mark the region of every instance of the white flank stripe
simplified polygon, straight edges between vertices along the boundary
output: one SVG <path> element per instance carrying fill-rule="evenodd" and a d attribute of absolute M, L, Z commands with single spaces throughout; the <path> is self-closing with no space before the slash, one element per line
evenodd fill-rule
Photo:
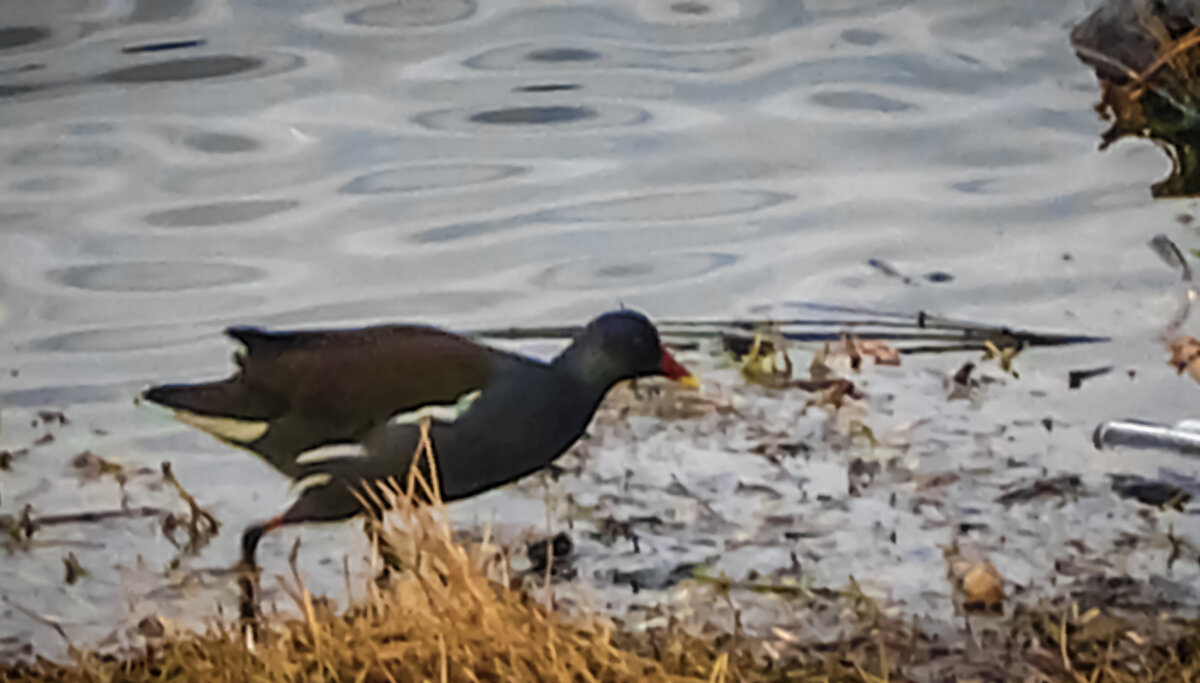
<path fill-rule="evenodd" d="M 174 412 L 175 419 L 180 422 L 194 427 L 219 438 L 237 443 L 246 444 L 261 438 L 268 431 L 269 423 L 261 421 L 241 420 L 234 418 L 201 415 L 181 410 Z"/>
<path fill-rule="evenodd" d="M 398 414 L 391 418 L 390 423 L 395 424 L 416 424 L 426 417 L 446 423 L 453 422 L 468 410 L 481 393 L 478 389 L 459 397 L 456 403 L 452 405 L 436 405 L 424 406 L 416 410 Z"/>
<path fill-rule="evenodd" d="M 328 484 L 333 479 L 331 474 L 322 472 L 313 474 L 297 481 L 292 485 L 291 489 L 302 493 L 310 489 Z"/>
<path fill-rule="evenodd" d="M 295 460 L 295 464 L 311 464 L 339 458 L 364 457 L 368 454 L 363 445 L 358 443 L 336 443 L 323 446 L 301 453 Z"/>

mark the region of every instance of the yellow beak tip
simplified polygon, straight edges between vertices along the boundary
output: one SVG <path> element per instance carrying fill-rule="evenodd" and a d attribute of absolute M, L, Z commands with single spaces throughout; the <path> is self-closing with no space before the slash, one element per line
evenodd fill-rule
<path fill-rule="evenodd" d="M 678 382 L 682 387 L 694 389 L 700 388 L 700 382 L 698 378 L 693 375 L 688 375 L 679 379 Z"/>

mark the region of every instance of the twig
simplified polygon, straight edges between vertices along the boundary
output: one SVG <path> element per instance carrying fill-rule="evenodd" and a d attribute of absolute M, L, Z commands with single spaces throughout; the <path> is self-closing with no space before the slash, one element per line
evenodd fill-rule
<path fill-rule="evenodd" d="M 1063 667 L 1069 672 L 1074 672 L 1068 652 L 1067 637 L 1067 614 L 1065 610 L 1060 621 L 1060 630 L 1059 637 L 1060 653 L 1062 660 Z"/>
<path fill-rule="evenodd" d="M 1174 340 L 1189 316 L 1190 310 L 1198 295 L 1191 268 L 1184 255 L 1178 247 L 1170 238 L 1163 234 L 1158 234 L 1149 241 L 1149 247 L 1169 266 L 1180 271 L 1181 281 L 1186 288 L 1178 310 L 1163 329 L 1159 336 L 1160 340 L 1168 343 Z"/>
<path fill-rule="evenodd" d="M 707 500 L 695 494 L 675 476 L 673 474 L 672 480 L 686 496 L 697 501 L 701 508 L 707 512 L 714 519 L 724 521 L 724 517 L 716 511 Z"/>
<path fill-rule="evenodd" d="M 288 558 L 288 564 L 292 574 L 292 577 L 295 582 L 298 589 L 304 591 L 305 587 L 301 576 L 298 569 L 298 555 L 301 545 L 301 538 L 297 536 L 289 553 Z"/>
<path fill-rule="evenodd" d="M 15 602 L 6 596 L 0 596 L 0 600 L 2 600 L 6 603 L 35 621 L 56 631 L 59 635 L 66 643 L 71 650 L 74 650 L 74 646 L 70 638 L 63 627 L 55 620 L 42 616 L 31 610 Z"/>
<path fill-rule="evenodd" d="M 27 505 L 20 518 L 16 519 L 10 516 L 0 516 L 0 521 L 13 528 L 27 538 L 32 537 L 33 533 L 44 527 L 75 523 L 93 523 L 118 518 L 139 518 L 169 515 L 168 511 L 150 506 L 131 508 L 45 515 L 36 517 L 32 516 L 32 508 Z"/>
<path fill-rule="evenodd" d="M 187 525 L 187 529 L 189 540 L 183 551 L 194 554 L 214 536 L 218 535 L 221 524 L 213 515 L 199 505 L 192 495 L 188 493 L 175 477 L 170 462 L 164 461 L 161 465 L 161 469 L 165 482 L 173 486 L 182 500 L 188 505 L 190 514 Z"/>
<path fill-rule="evenodd" d="M 1086 46 L 1078 44 L 1073 45 L 1076 52 L 1080 57 L 1102 63 L 1115 69 L 1123 73 L 1131 82 L 1139 80 L 1140 75 L 1137 71 L 1116 59 L 1096 50 Z"/>
<path fill-rule="evenodd" d="M 1136 93 L 1137 88 L 1147 87 L 1147 80 L 1163 66 L 1180 53 L 1200 43 L 1200 28 L 1196 28 L 1189 33 L 1172 43 L 1169 49 L 1161 55 L 1142 72 L 1134 77 L 1132 94 Z"/>
<path fill-rule="evenodd" d="M 797 332 L 780 331 L 787 340 L 808 342 L 837 341 L 847 329 L 858 328 L 916 329 L 911 332 L 877 332 L 855 331 L 858 338 L 866 340 L 915 340 L 960 342 L 1007 337 L 1035 346 L 1055 346 L 1107 342 L 1109 338 L 1085 335 L 1042 333 L 957 320 L 922 313 L 916 316 L 880 312 L 880 319 L 851 318 L 847 319 L 815 318 L 769 319 L 663 320 L 656 323 L 663 336 L 688 339 L 718 337 L 724 334 L 747 332 L 766 327 L 826 327 L 829 331 Z M 580 326 L 551 326 L 545 327 L 483 329 L 467 331 L 468 335 L 495 339 L 518 340 L 541 339 L 569 339 L 583 331 Z M 848 309 L 861 315 L 863 310 Z"/>

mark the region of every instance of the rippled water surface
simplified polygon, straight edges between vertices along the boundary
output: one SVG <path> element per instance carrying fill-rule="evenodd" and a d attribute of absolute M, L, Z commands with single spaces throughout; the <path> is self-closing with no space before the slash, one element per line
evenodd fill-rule
<path fill-rule="evenodd" d="M 171 460 L 180 479 L 227 526 L 200 556 L 183 558 L 183 569 L 228 565 L 242 525 L 271 514 L 287 501 L 286 482 L 262 465 L 131 401 L 149 382 L 211 378 L 229 370 L 227 325 L 324 326 L 413 319 L 461 329 L 581 321 L 620 302 L 671 318 L 786 313 L 789 301 L 816 301 L 901 311 L 934 310 L 960 317 L 1114 336 L 1110 345 L 1030 356 L 1020 379 L 994 385 L 982 406 L 944 403 L 939 373 L 953 372 L 962 358 L 931 358 L 867 380 L 876 431 L 903 430 L 927 450 L 905 451 L 916 471 L 983 468 L 948 491 L 952 512 L 894 514 L 885 494 L 846 499 L 847 452 L 790 460 L 782 473 L 748 450 L 771 432 L 819 442 L 800 395 L 749 394 L 759 426 L 682 421 L 599 424 L 595 457 L 548 489 L 539 478 L 455 507 L 464 524 L 546 530 L 546 491 L 613 514 L 658 516 L 663 524 L 644 531 L 640 560 L 621 544 L 581 543 L 583 577 L 599 577 L 612 564 L 709 562 L 735 575 L 788 568 L 795 552 L 818 583 L 839 585 L 851 572 L 925 612 L 939 607 L 925 578 L 941 576 L 940 549 L 961 515 L 984 515 L 998 528 L 987 538 L 1005 575 L 1032 587 L 1048 583 L 1049 548 L 1085 532 L 1102 551 L 1158 527 L 1106 493 L 1103 472 L 1133 469 L 1151 474 L 1160 461 L 1094 453 L 1087 437 L 1102 418 L 1133 416 L 1173 420 L 1192 415 L 1198 388 L 1170 373 L 1152 336 L 1174 308 L 1174 276 L 1144 245 L 1162 231 L 1190 250 L 1198 236 L 1174 219 L 1192 204 L 1151 201 L 1148 186 L 1167 172 L 1167 160 L 1147 143 L 1125 142 L 1099 153 L 1095 78 L 1071 53 L 1066 32 L 1096 3 L 962 0 L 601 0 L 595 3 L 479 0 L 402 0 L 398 2 L 0 0 L 0 402 L 6 446 L 26 445 L 46 430 L 29 426 L 35 409 L 63 408 L 73 422 L 0 475 L 0 511 L 72 511 L 119 505 L 123 492 L 109 479 L 84 484 L 69 475 L 71 456 L 87 448 L 135 468 Z M 197 621 L 232 603 L 233 584 L 218 578 L 187 590 L 167 588 L 174 550 L 147 520 L 43 532 L 50 543 L 0 561 L 0 593 L 28 610 L 60 619 L 80 642 L 97 642 L 116 627 L 156 612 Z M 1006 510 L 995 505 L 988 465 L 1009 457 L 1025 463 L 1023 472 L 1083 471 L 1098 493 L 1076 507 Z M 345 526 L 301 531 L 314 589 L 339 594 L 343 553 L 363 550 L 356 530 Z M 57 648 L 57 635 L 9 604 L 0 604 L 0 635 Z M 1162 571 L 1162 548 L 1120 554 L 1121 570 Z M 1108 364 L 1119 371 L 1068 393 L 1065 371 Z M 60 557 L 72 551 L 92 575 L 73 586 L 63 584 Z M 739 380 L 698 355 L 710 391 L 727 391 Z M 643 480 L 621 499 L 595 493 L 627 472 Z M 265 562 L 280 564 L 295 532 L 266 543 Z M 881 259 L 914 278 L 908 284 L 866 264 Z M 892 550 L 881 527 L 913 531 Z M 1003 536 L 1038 538 L 1005 555 Z M 159 494 L 137 482 L 126 493 L 137 502 Z M 1195 571 L 1176 568 L 1174 579 L 1190 587 Z M 1176 534 L 1193 533 L 1187 517 L 1177 515 Z M 787 489 L 775 499 L 755 483 Z"/>

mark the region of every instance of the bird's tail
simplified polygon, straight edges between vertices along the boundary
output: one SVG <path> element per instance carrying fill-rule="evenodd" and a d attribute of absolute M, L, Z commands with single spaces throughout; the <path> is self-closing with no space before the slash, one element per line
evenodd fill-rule
<path fill-rule="evenodd" d="M 182 411 L 204 416 L 233 418 L 243 420 L 268 420 L 274 418 L 278 409 L 255 392 L 247 391 L 245 387 L 234 379 L 198 384 L 176 384 L 151 387 L 142 393 L 142 399 L 177 411 Z"/>

